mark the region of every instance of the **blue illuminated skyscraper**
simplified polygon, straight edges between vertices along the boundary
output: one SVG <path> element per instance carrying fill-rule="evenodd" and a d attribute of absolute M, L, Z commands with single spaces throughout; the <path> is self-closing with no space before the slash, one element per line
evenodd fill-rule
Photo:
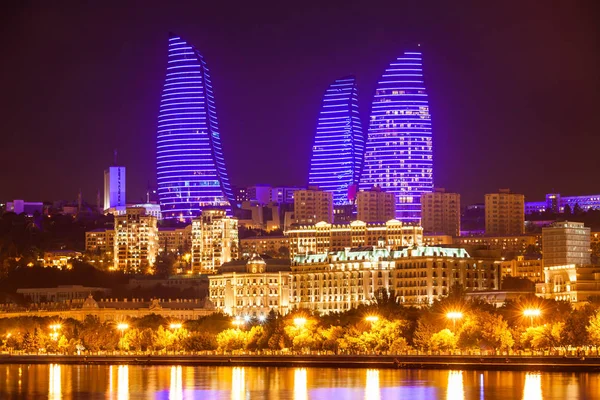
<path fill-rule="evenodd" d="M 396 217 L 403 222 L 419 223 L 421 215 L 420 197 L 422 193 L 433 191 L 432 132 L 428 101 L 423 78 L 422 57 L 421 52 L 406 52 L 389 65 L 378 84 L 373 102 L 360 187 L 363 191 L 377 184 L 385 191 L 394 193 L 396 197 Z"/>
<path fill-rule="evenodd" d="M 309 185 L 318 187 L 323 190 L 333 192 L 334 205 L 338 206 L 350 204 L 349 196 L 349 190 L 358 183 L 364 150 L 364 138 L 358 111 L 358 98 L 356 81 L 354 77 L 346 77 L 334 81 L 325 92 L 322 102 L 322 106 L 318 121 L 312 153 L 309 176 Z"/>
<path fill-rule="evenodd" d="M 169 40 L 167 73 L 163 89 L 158 122 L 157 149 L 157 171 L 158 191 L 162 214 L 164 219 L 183 219 L 187 220 L 199 215 L 202 209 L 207 208 L 231 209 L 234 199 L 226 169 L 219 132 L 214 97 L 209 71 L 203 56 L 191 45 L 172 33 Z"/>

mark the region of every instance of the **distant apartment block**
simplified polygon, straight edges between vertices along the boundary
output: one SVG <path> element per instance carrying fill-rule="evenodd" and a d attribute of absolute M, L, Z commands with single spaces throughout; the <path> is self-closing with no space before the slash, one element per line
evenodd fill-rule
<path fill-rule="evenodd" d="M 327 192 L 314 187 L 310 187 L 305 190 L 300 190 L 295 192 L 294 207 L 294 216 L 296 224 L 314 224 L 318 222 L 322 222 L 333 223 L 333 196 L 332 192 Z"/>
<path fill-rule="evenodd" d="M 571 265 L 582 266 L 590 264 L 591 260 L 590 241 L 591 243 L 591 233 L 589 227 L 585 227 L 583 223 L 566 221 L 560 222 L 556 221 L 551 226 L 542 228 L 542 243 L 544 267 L 549 267 Z"/>
<path fill-rule="evenodd" d="M 361 191 L 357 193 L 356 201 L 357 209 L 357 219 L 366 222 L 384 222 L 395 219 L 396 210 L 395 197 L 393 193 L 383 191 L 380 186 L 375 186 L 368 190 Z"/>
<path fill-rule="evenodd" d="M 425 233 L 431 233 L 451 235 L 456 237 L 460 235 L 460 220 L 461 216 L 460 199 L 460 194 L 447 192 L 442 188 L 437 188 L 432 192 L 421 194 L 421 205 L 422 209 L 421 214 L 421 223 Z"/>
<path fill-rule="evenodd" d="M 130 273 L 152 273 L 158 250 L 157 242 L 158 236 L 157 220 L 155 216 L 146 215 L 144 208 L 139 208 L 129 207 L 124 215 L 119 215 L 115 216 L 114 260 L 114 268 L 120 270 Z"/>
<path fill-rule="evenodd" d="M 485 231 L 486 235 L 494 236 L 513 235 L 520 235 L 524 234 L 524 195 L 520 194 L 511 193 L 509 189 L 500 189 L 498 193 L 488 194 L 485 195 Z"/>
<path fill-rule="evenodd" d="M 191 241 L 192 249 L 191 253 L 192 267 L 193 274 L 212 274 L 216 272 L 217 268 L 223 264 L 239 257 L 238 220 L 227 216 L 226 212 L 222 210 L 212 209 L 206 209 L 202 211 L 200 216 L 192 219 L 192 234 Z"/>

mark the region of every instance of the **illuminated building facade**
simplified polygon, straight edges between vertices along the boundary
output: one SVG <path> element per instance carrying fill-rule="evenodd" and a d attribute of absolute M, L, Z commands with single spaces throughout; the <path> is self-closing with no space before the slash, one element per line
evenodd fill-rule
<path fill-rule="evenodd" d="M 289 239 L 290 253 L 291 257 L 301 254 L 317 254 L 343 250 L 349 248 L 381 245 L 393 248 L 421 245 L 423 238 L 423 231 L 421 226 L 406 225 L 397 220 L 391 220 L 384 223 L 366 223 L 362 221 L 355 221 L 344 224 L 331 224 L 322 222 L 312 225 L 300 225 L 284 232 Z"/>
<path fill-rule="evenodd" d="M 403 222 L 419 223 L 421 216 L 420 198 L 423 193 L 432 192 L 433 185 L 432 132 L 428 101 L 423 78 L 422 57 L 421 52 L 406 52 L 389 65 L 378 84 L 372 106 L 371 116 L 363 168 L 360 183 L 361 190 L 366 190 L 375 185 L 380 186 L 384 191 L 393 193 L 396 197 L 396 218 Z"/>
<path fill-rule="evenodd" d="M 223 264 L 239 257 L 238 220 L 227 216 L 225 211 L 221 210 L 203 210 L 200 216 L 192 220 L 192 235 L 191 239 L 192 249 L 191 253 L 192 273 L 197 274 L 212 274 L 216 272 L 217 268 Z"/>
<path fill-rule="evenodd" d="M 333 193 L 333 201 L 335 206 L 351 204 L 352 191 L 356 191 L 364 152 L 364 138 L 358 111 L 358 97 L 356 79 L 350 76 L 339 79 L 333 82 L 325 92 L 319 117 L 312 152 L 309 175 L 309 185 L 316 186 L 326 191 Z"/>
<path fill-rule="evenodd" d="M 158 236 L 157 220 L 156 216 L 146 215 L 145 208 L 129 207 L 124 215 L 118 215 L 114 217 L 115 232 L 114 243 L 114 268 L 129 273 L 152 273 L 158 250 L 157 240 Z"/>
<path fill-rule="evenodd" d="M 209 286 L 210 300 L 217 310 L 229 315 L 242 317 L 265 318 L 271 310 L 284 315 L 289 311 L 289 282 L 290 264 L 289 260 L 268 260 L 268 263 L 259 256 L 255 255 L 245 263 L 235 262 L 221 266 L 216 274 L 209 276 Z"/>
<path fill-rule="evenodd" d="M 217 119 L 214 95 L 210 75 L 205 59 L 194 47 L 174 34 L 169 39 L 168 64 L 159 113 L 157 141 L 157 169 L 158 191 L 163 218 L 170 219 L 190 220 L 199 215 L 202 209 L 209 208 L 230 209 L 235 200 L 230 184 L 225 165 Z"/>
<path fill-rule="evenodd" d="M 290 300 L 292 305 L 301 309 L 311 309 L 322 313 L 343 312 L 361 305 L 371 304 L 381 292 L 395 295 L 399 303 L 408 305 L 427 306 L 435 300 L 446 296 L 453 285 L 459 284 L 469 291 L 498 289 L 500 281 L 499 272 L 499 263 L 495 261 L 474 259 L 464 249 L 440 247 L 420 247 L 391 250 L 384 248 L 365 248 L 345 249 L 334 253 L 323 253 L 311 255 L 297 255 L 292 262 L 292 272 L 290 276 Z"/>
<path fill-rule="evenodd" d="M 433 192 L 425 193 L 421 196 L 422 214 L 422 219 L 421 223 L 425 233 L 431 233 L 451 235 L 456 237 L 460 235 L 460 220 L 461 216 L 460 201 L 460 194 L 447 192 L 441 188 L 436 188 Z"/>
<path fill-rule="evenodd" d="M 524 195 L 520 194 L 511 193 L 509 189 L 500 189 L 498 193 L 485 194 L 485 231 L 486 235 L 494 236 L 523 235 L 525 230 L 524 217 Z"/>

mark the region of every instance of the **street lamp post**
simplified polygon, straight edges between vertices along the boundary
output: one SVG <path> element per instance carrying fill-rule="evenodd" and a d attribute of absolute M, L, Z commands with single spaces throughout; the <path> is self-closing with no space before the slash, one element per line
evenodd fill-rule
<path fill-rule="evenodd" d="M 130 326 L 126 323 L 119 323 L 117 326 L 117 328 L 120 332 L 119 348 L 122 350 L 122 340 L 125 329 L 126 331 L 129 327 Z"/>
<path fill-rule="evenodd" d="M 530 319 L 530 325 L 532 328 L 533 324 L 533 318 L 535 317 L 539 317 L 541 314 L 541 310 L 539 309 L 535 309 L 531 308 L 529 309 L 525 309 L 523 312 L 524 316 L 529 317 Z"/>
<path fill-rule="evenodd" d="M 452 320 L 453 324 L 453 331 L 457 330 L 456 329 L 456 321 L 463 318 L 463 312 L 453 311 L 452 312 L 448 312 L 446 315 L 447 318 Z"/>

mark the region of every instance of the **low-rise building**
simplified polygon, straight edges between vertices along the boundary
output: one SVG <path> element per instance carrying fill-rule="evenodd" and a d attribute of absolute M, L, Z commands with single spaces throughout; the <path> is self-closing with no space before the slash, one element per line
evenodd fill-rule
<path fill-rule="evenodd" d="M 62 319 L 72 318 L 82 322 L 89 315 L 99 318 L 99 322 L 122 322 L 127 321 L 131 318 L 140 318 L 154 314 L 175 321 L 195 320 L 214 313 L 215 309 L 208 300 L 188 299 L 172 299 L 166 300 L 154 299 L 147 301 L 140 299 L 127 300 L 109 299 L 94 300 L 93 296 L 88 295 L 87 299 L 78 299 L 67 302 L 42 304 L 39 308 L 26 308 L 17 306 L 13 304 L 7 305 L 0 304 L 0 318 L 34 317 L 56 317 Z"/>
<path fill-rule="evenodd" d="M 87 287 L 79 285 L 63 285 L 53 288 L 23 288 L 17 289 L 17 293 L 23 295 L 24 298 L 34 303 L 51 302 L 59 303 L 79 299 L 85 299 L 91 294 L 107 295 L 111 292 L 108 288 L 92 287 Z"/>
<path fill-rule="evenodd" d="M 114 233 L 114 229 L 99 228 L 85 233 L 85 249 L 87 253 L 94 254 L 112 254 L 114 250 L 114 239 L 115 235 Z"/>
<path fill-rule="evenodd" d="M 517 256 L 516 259 L 501 261 L 501 275 L 503 279 L 506 276 L 521 278 L 526 278 L 534 282 L 541 282 L 544 280 L 543 267 L 543 261 L 540 259 L 527 259 L 523 256 Z"/>
<path fill-rule="evenodd" d="M 45 267 L 51 267 L 61 269 L 72 269 L 72 259 L 78 258 L 82 256 L 82 253 L 76 251 L 70 250 L 53 250 L 44 252 L 43 262 Z"/>
<path fill-rule="evenodd" d="M 343 312 L 364 304 L 370 304 L 383 292 L 395 296 L 398 302 L 405 305 L 426 306 L 447 295 L 452 287 L 458 283 L 468 291 L 491 290 L 498 289 L 500 281 L 499 262 L 472 258 L 464 249 L 437 247 L 415 247 L 393 250 L 382 248 L 364 247 L 335 252 L 310 255 L 297 255 L 293 260 L 290 278 L 291 286 L 290 301 L 295 307 L 314 310 L 322 313 Z"/>
<path fill-rule="evenodd" d="M 246 316 L 258 318 L 265 318 L 271 310 L 284 315 L 290 310 L 289 283 L 290 265 L 289 260 L 280 260 L 274 259 L 264 260 L 256 254 L 246 262 L 242 261 L 234 262 L 222 265 L 218 270 L 217 274 L 209 276 L 209 282 L 210 300 L 217 310 L 233 316 Z"/>
<path fill-rule="evenodd" d="M 282 256 L 282 253 L 286 253 L 286 258 L 289 258 L 289 238 L 285 236 L 258 236 L 254 237 L 251 237 L 240 239 L 241 252 L 243 256 L 249 256 L 253 254 L 267 254 L 271 256 Z"/>
<path fill-rule="evenodd" d="M 504 253 L 524 254 L 532 245 L 534 248 L 539 250 L 541 245 L 539 236 L 533 235 L 509 235 L 505 236 L 467 236 L 455 237 L 453 241 L 454 245 L 467 248 L 469 250 L 479 249 L 492 250 L 498 250 Z"/>
<path fill-rule="evenodd" d="M 536 284 L 536 295 L 543 298 L 573 303 L 576 307 L 586 305 L 591 298 L 600 298 L 600 266 L 578 266 L 574 264 L 569 265 L 544 267 L 544 282 Z"/>

